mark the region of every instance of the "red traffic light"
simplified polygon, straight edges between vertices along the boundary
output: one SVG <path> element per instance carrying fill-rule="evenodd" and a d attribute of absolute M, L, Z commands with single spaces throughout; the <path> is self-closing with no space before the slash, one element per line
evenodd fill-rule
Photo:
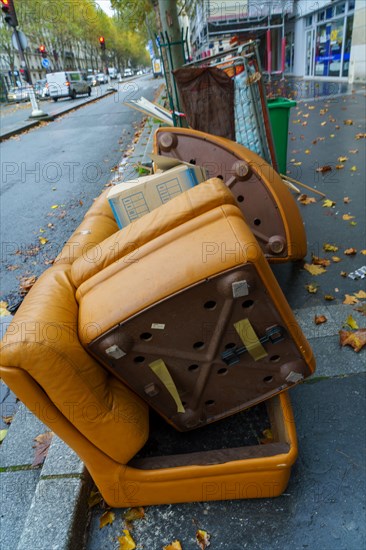
<path fill-rule="evenodd" d="M 105 40 L 103 36 L 100 36 L 99 39 L 100 44 L 104 44 L 105 42 Z M 8 0 L 4 0 L 6 1 Z"/>
<path fill-rule="evenodd" d="M 14 6 L 13 0 L 0 0 L 2 5 L 1 8 L 3 12 L 5 15 L 5 22 L 10 26 L 14 28 L 18 25 L 18 22 Z"/>
<path fill-rule="evenodd" d="M 39 47 L 39 51 L 42 53 L 43 52 L 45 52 L 45 46 L 44 45 L 40 45 Z"/>

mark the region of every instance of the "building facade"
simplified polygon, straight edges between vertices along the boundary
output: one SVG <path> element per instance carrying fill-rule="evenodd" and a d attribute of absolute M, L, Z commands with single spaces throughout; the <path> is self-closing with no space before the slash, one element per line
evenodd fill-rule
<path fill-rule="evenodd" d="M 265 72 L 272 74 L 286 74 L 310 79 L 314 78 L 338 80 L 365 81 L 366 23 L 366 0 L 319 0 L 315 1 L 303 0 L 262 1 L 244 0 L 237 2 L 230 0 L 187 0 L 185 7 L 189 19 L 191 51 L 194 61 L 228 50 L 236 41 L 245 42 L 251 39 L 258 40 L 262 66 Z"/>

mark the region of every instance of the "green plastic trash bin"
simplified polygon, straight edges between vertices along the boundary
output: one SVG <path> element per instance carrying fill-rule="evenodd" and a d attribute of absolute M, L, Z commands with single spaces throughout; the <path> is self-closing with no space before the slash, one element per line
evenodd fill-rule
<path fill-rule="evenodd" d="M 298 105 L 295 101 L 285 98 L 279 97 L 277 98 L 267 99 L 268 108 L 277 160 L 280 174 L 281 173 L 286 175 L 287 161 L 288 128 L 289 124 L 290 108 Z"/>

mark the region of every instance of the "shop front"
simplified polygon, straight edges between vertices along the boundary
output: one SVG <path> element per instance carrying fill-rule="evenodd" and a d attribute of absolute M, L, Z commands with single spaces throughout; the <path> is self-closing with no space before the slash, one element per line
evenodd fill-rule
<path fill-rule="evenodd" d="M 327 77 L 332 79 L 339 78 L 347 78 L 349 73 L 350 54 L 351 48 L 355 1 L 349 0 L 330 5 L 319 11 L 307 16 L 305 22 L 305 76 L 317 78 Z"/>

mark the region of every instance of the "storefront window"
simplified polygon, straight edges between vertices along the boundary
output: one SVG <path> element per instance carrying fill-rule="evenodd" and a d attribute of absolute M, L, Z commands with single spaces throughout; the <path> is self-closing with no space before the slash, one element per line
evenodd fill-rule
<path fill-rule="evenodd" d="M 329 76 L 338 77 L 340 76 L 343 35 L 343 19 L 324 24 L 319 26 L 317 30 L 315 66 L 315 72 L 316 76 Z"/>
<path fill-rule="evenodd" d="M 343 62 L 342 76 L 346 77 L 349 73 L 349 68 L 350 54 L 352 38 L 353 20 L 353 15 L 352 15 L 347 18 L 346 31 Z"/>
<path fill-rule="evenodd" d="M 338 5 L 337 5 L 335 9 L 336 9 L 336 15 L 340 15 L 344 13 L 345 13 L 345 3 L 343 3 Z"/>

